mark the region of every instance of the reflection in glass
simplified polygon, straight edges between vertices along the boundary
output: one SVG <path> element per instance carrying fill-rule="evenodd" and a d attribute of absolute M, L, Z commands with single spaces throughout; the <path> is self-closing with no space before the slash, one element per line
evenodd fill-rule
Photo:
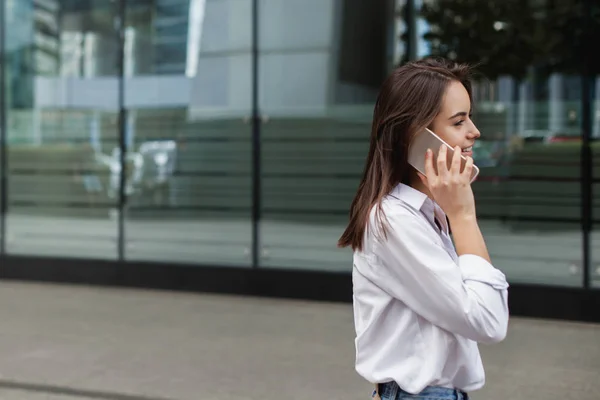
<path fill-rule="evenodd" d="M 261 129 L 262 205 L 260 231 L 260 266 L 337 270 L 348 271 L 351 261 L 351 253 L 336 248 L 336 242 L 346 223 L 348 209 L 361 173 L 368 144 L 372 110 L 379 86 L 390 69 L 403 56 L 404 46 L 400 36 L 404 29 L 403 18 L 395 12 L 395 1 L 374 2 L 317 0 L 260 0 L 259 5 L 259 104 L 263 118 Z"/>
<path fill-rule="evenodd" d="M 114 3 L 110 1 L 42 1 L 20 0 L 3 2 L 6 8 L 7 51 L 5 56 L 7 79 L 6 88 L 8 179 L 7 252 L 16 254 L 114 259 L 116 255 L 117 227 L 114 217 L 117 200 L 110 195 L 110 178 L 114 163 L 107 154 L 117 144 L 116 113 L 117 109 L 116 84 L 117 37 L 113 27 Z"/>
<path fill-rule="evenodd" d="M 421 20 L 428 28 L 420 41 L 428 44 L 431 54 L 478 64 L 479 78 L 475 90 L 475 121 L 483 134 L 474 156 L 482 171 L 481 177 L 474 185 L 482 227 L 494 260 L 512 281 L 578 286 L 582 284 L 582 263 L 580 163 L 581 141 L 581 84 L 579 59 L 581 48 L 567 45 L 578 39 L 558 28 L 567 21 L 577 24 L 579 15 L 576 7 L 566 7 L 560 2 L 530 1 L 497 1 L 491 8 L 487 2 L 446 0 L 422 2 Z"/>
<path fill-rule="evenodd" d="M 125 82 L 127 159 L 131 168 L 128 172 L 125 241 L 125 256 L 127 260 L 137 260 L 237 266 L 249 266 L 252 261 L 252 163 L 252 126 L 249 122 L 252 108 L 251 17 L 251 0 L 223 0 L 215 1 L 183 0 L 160 0 L 146 4 L 128 3 L 125 51 L 126 78 Z"/>
<path fill-rule="evenodd" d="M 592 165 L 592 177 L 593 181 L 592 188 L 592 229 L 590 241 L 591 261 L 590 270 L 591 286 L 596 287 L 600 287 L 600 235 L 598 231 L 598 224 L 600 221 L 600 125 L 600 75 L 596 75 L 594 79 L 595 85 L 595 96 L 592 102 L 592 139 L 591 143 Z"/>
<path fill-rule="evenodd" d="M 264 122 L 262 128 L 262 183 L 261 262 L 262 266 L 348 270 L 350 254 L 333 247 L 346 219 L 346 213 L 360 175 L 367 144 L 372 106 L 381 80 L 398 61 L 433 55 L 479 64 L 475 88 L 475 120 L 484 136 L 475 149 L 476 162 L 482 168 L 481 178 L 474 184 L 482 228 L 487 235 L 491 253 L 512 281 L 582 285 L 580 160 L 581 86 L 577 62 L 581 48 L 559 40 L 561 24 L 577 22 L 577 13 L 556 2 L 531 1 L 485 2 L 470 0 L 391 1 L 365 6 L 357 2 L 262 0 L 260 4 L 259 49 L 259 97 Z M 414 26 L 405 22 L 407 12 L 417 16 Z"/>
<path fill-rule="evenodd" d="M 374 101 L 381 81 L 396 64 L 433 54 L 479 65 L 475 96 L 475 118 L 484 136 L 475 149 L 476 163 L 482 168 L 481 178 L 474 184 L 481 221 L 492 255 L 512 281 L 581 285 L 581 60 L 586 58 L 592 43 L 580 28 L 583 0 L 567 2 L 536 0 L 389 0 L 373 2 L 346 0 L 258 0 L 258 105 L 261 113 L 260 266 L 348 271 L 351 253 L 336 248 L 364 162 Z M 126 0 L 123 58 L 125 98 L 125 257 L 131 260 L 250 266 L 252 259 L 252 99 L 253 95 L 252 0 Z M 118 2 L 110 0 L 5 0 L 7 41 L 5 54 L 9 192 L 6 247 L 10 254 L 49 255 L 113 259 L 117 257 L 119 189 L 121 171 L 118 129 L 120 41 L 115 30 Z M 597 78 L 592 137 L 600 137 L 600 82 Z M 592 276 L 600 286 L 600 271 L 592 262 Z M 600 72 L 597 57 L 588 62 L 595 73 Z M 596 142 L 592 144 L 595 162 L 599 159 Z M 596 16 L 591 27 L 600 26 Z"/>

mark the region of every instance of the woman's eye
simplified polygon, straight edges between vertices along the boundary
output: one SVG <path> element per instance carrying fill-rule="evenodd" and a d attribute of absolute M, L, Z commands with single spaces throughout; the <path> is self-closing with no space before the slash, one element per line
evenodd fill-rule
<path fill-rule="evenodd" d="M 461 120 L 459 121 L 454 124 L 455 126 L 459 126 L 463 124 L 464 122 L 464 120 Z"/>

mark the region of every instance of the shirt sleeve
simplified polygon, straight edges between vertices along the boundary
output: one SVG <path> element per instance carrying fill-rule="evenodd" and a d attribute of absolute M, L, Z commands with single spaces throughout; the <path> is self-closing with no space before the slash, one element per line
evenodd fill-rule
<path fill-rule="evenodd" d="M 363 271 L 373 282 L 384 290 L 391 296 L 403 302 L 412 310 L 435 325 L 451 332 L 481 343 L 494 343 L 505 339 L 509 319 L 507 282 L 504 274 L 478 255 L 461 255 L 457 263 L 436 239 L 432 230 L 412 214 L 387 215 L 389 226 L 386 239 L 375 242 L 372 255 L 375 259 L 375 263 L 367 263 L 367 271 Z"/>

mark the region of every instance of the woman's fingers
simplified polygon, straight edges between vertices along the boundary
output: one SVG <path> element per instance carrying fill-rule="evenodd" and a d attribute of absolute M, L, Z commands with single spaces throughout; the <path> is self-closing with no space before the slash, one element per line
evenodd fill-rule
<path fill-rule="evenodd" d="M 428 149 L 425 155 L 425 174 L 429 182 L 433 182 L 435 180 L 436 176 L 435 170 L 433 164 L 433 157 L 432 150 Z"/>
<path fill-rule="evenodd" d="M 453 158 L 452 156 L 451 173 L 454 175 L 459 175 L 461 172 L 461 165 L 462 159 L 461 154 L 461 150 L 459 146 L 455 146 L 454 151 Z"/>
<path fill-rule="evenodd" d="M 473 169 L 474 161 L 472 157 L 466 157 L 467 159 L 463 172 L 462 172 L 470 182 L 471 177 Z"/>
<path fill-rule="evenodd" d="M 433 153 L 430 148 L 427 151 L 425 157 L 425 174 L 419 174 L 419 178 L 429 187 L 428 185 L 436 182 L 448 184 L 452 177 L 457 178 L 462 175 L 466 175 L 467 179 L 470 179 L 473 167 L 473 160 L 471 157 L 467 157 L 467 161 L 464 169 L 461 172 L 462 158 L 462 154 L 459 146 L 455 147 L 452 157 L 450 169 L 448 169 L 448 163 L 447 159 L 448 155 L 448 146 L 442 145 L 439 150 L 436 162 L 437 170 L 434 167 Z"/>
<path fill-rule="evenodd" d="M 440 148 L 437 159 L 437 169 L 438 175 L 442 181 L 446 180 L 449 174 L 447 160 L 447 148 L 444 144 Z"/>

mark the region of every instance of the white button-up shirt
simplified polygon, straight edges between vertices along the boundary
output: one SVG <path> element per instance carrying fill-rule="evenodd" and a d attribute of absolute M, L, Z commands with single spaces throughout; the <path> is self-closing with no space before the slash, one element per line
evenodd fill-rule
<path fill-rule="evenodd" d="M 371 383 L 396 382 L 404 391 L 417 394 L 429 385 L 454 388 L 468 392 L 481 388 L 486 380 L 477 343 L 493 343 L 503 340 L 506 334 L 509 315 L 507 301 L 507 282 L 504 274 L 481 257 L 474 255 L 457 255 L 448 232 L 447 218 L 441 208 L 424 194 L 406 185 L 400 184 L 383 201 L 384 220 L 388 221 L 387 239 L 378 233 L 374 210 L 371 215 L 362 250 L 354 253 L 353 276 L 353 298 L 356 335 L 356 371 Z"/>

